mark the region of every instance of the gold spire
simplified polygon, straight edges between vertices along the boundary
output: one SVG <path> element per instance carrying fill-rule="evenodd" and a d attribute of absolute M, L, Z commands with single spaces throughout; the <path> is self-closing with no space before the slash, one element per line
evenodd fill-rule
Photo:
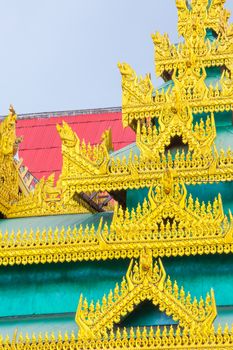
<path fill-rule="evenodd" d="M 5 216 L 12 203 L 18 199 L 18 191 L 19 193 L 18 184 L 18 174 L 14 162 L 14 157 L 19 139 L 16 138 L 16 133 L 15 131 L 17 116 L 12 105 L 10 105 L 9 111 L 9 115 L 1 122 L 0 127 L 0 190 L 0 210 Z"/>
<path fill-rule="evenodd" d="M 217 66 L 225 66 L 232 72 L 233 54 L 232 50 L 233 46 L 233 26 L 228 23 L 230 13 L 224 7 L 225 0 L 212 0 L 209 5 L 209 0 L 192 0 L 189 6 L 186 0 L 177 0 L 176 3 L 178 11 L 178 33 L 184 37 L 184 42 L 177 45 L 171 44 L 167 34 L 161 35 L 158 33 L 152 36 L 155 46 L 155 54 L 156 72 L 158 76 L 162 75 L 165 71 L 170 72 L 177 67 L 182 68 L 189 61 L 191 56 L 195 55 L 197 60 L 206 67 Z M 212 28 L 212 34 L 215 38 L 214 42 L 209 40 L 207 33 Z"/>

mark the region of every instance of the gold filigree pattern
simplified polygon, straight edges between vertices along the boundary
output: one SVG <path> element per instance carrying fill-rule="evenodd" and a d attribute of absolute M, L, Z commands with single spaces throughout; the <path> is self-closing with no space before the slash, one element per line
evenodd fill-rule
<path fill-rule="evenodd" d="M 187 199 L 187 191 L 184 184 L 174 184 L 171 179 L 171 175 L 167 175 L 163 180 L 161 184 L 156 187 L 156 192 L 151 188 L 148 195 L 148 202 L 145 198 L 143 205 L 138 204 L 138 207 L 130 212 L 126 208 L 125 213 L 121 208 L 115 207 L 113 219 L 109 229 L 109 233 L 105 237 L 108 242 L 112 242 L 129 241 L 133 242 L 138 240 L 156 242 L 164 242 L 169 241 L 173 243 L 176 241 L 189 240 L 202 239 L 209 238 L 207 239 L 223 238 L 232 240 L 232 234 L 233 224 L 231 212 L 229 222 L 227 217 L 224 213 L 220 194 L 212 203 L 205 204 L 204 202 L 200 203 L 198 199 L 194 200 L 191 194 Z"/>
<path fill-rule="evenodd" d="M 157 153 L 165 153 L 165 149 L 171 144 L 171 140 L 176 136 L 181 137 L 183 144 L 187 144 L 189 150 L 193 152 L 194 157 L 199 154 L 208 156 L 213 151 L 211 150 L 216 134 L 214 115 L 208 116 L 204 122 L 201 117 L 200 123 L 196 122 L 194 127 L 192 114 L 190 108 L 183 108 L 181 112 L 174 108 L 165 108 L 162 115 L 158 118 L 158 127 L 154 124 L 145 120 L 144 123 L 138 121 L 137 132 L 137 145 L 140 150 L 142 158 L 150 159 L 154 157 L 158 158 L 159 154 Z"/>
<path fill-rule="evenodd" d="M 207 296 L 205 301 L 201 298 L 199 303 L 195 297 L 192 302 L 190 293 L 185 293 L 183 287 L 179 288 L 176 281 L 172 283 L 169 276 L 166 280 L 166 273 L 162 264 L 161 260 L 154 263 L 152 257 L 152 252 L 150 250 L 141 252 L 139 264 L 131 260 L 126 276 L 122 281 L 120 286 L 116 284 L 115 289 L 110 291 L 108 295 L 104 295 L 101 304 L 98 300 L 95 305 L 93 301 L 89 304 L 81 295 L 75 318 L 79 328 L 79 338 L 93 338 L 99 335 L 103 335 L 107 331 L 113 329 L 113 325 L 120 322 L 121 319 L 133 311 L 134 308 L 145 300 L 151 300 L 154 306 L 158 306 L 160 310 L 164 312 L 178 322 L 181 327 L 190 328 L 198 330 L 205 329 L 210 329 L 217 314 L 213 290 Z"/>
<path fill-rule="evenodd" d="M 123 126 L 125 127 L 129 125 L 128 116 L 128 112 L 125 111 L 132 107 L 135 109 L 139 109 L 143 108 L 146 113 L 153 113 L 156 108 L 155 103 L 156 100 L 160 100 L 161 103 L 165 101 L 166 97 L 163 91 L 160 95 L 157 91 L 158 95 L 156 99 L 153 96 L 154 88 L 148 73 L 143 79 L 142 77 L 138 78 L 134 70 L 126 63 L 119 63 L 118 66 L 122 76 L 122 116 Z"/>
<path fill-rule="evenodd" d="M 193 236 L 190 232 L 180 231 L 165 228 L 163 233 L 159 235 L 152 231 L 145 230 L 145 235 L 142 229 L 143 225 L 139 227 L 135 225 L 133 233 L 131 230 L 121 234 L 116 230 L 110 227 L 106 224 L 102 227 L 100 221 L 100 228 L 96 231 L 94 226 L 67 228 L 51 228 L 40 230 L 18 230 L 17 232 L 11 231 L 0 232 L 0 266 L 36 264 L 41 263 L 80 261 L 88 261 L 138 257 L 142 249 L 145 247 L 152 249 L 154 257 L 184 256 L 210 254 L 228 254 L 233 253 L 233 233 L 231 228 L 229 231 L 229 223 L 225 221 L 227 233 L 213 235 L 212 232 L 202 232 Z"/>
<path fill-rule="evenodd" d="M 204 298 L 194 299 L 167 276 L 161 261 L 153 258 L 167 256 L 225 253 L 233 252 L 233 218 L 229 211 L 229 218 L 224 214 L 220 195 L 211 203 L 201 203 L 187 194 L 184 182 L 193 184 L 206 182 L 233 181 L 233 159 L 231 150 L 217 152 L 214 143 L 216 134 L 214 112 L 233 110 L 232 74 L 233 70 L 233 26 L 228 25 L 229 13 L 223 8 L 225 0 L 177 0 L 178 16 L 178 31 L 186 41 L 176 46 L 171 44 L 167 35 L 155 34 L 153 39 L 156 46 L 157 74 L 174 81 L 167 91 L 154 89 L 149 74 L 139 79 L 128 64 L 118 64 L 122 75 L 123 101 L 123 124 L 137 130 L 137 145 L 141 152 L 140 156 L 130 154 L 128 158 L 116 159 L 110 157 L 109 152 L 112 148 L 111 133 L 107 130 L 103 136 L 101 145 L 94 147 L 81 141 L 66 123 L 57 128 L 62 140 L 63 165 L 62 174 L 55 187 L 52 174 L 48 181 L 42 180 L 28 199 L 22 198 L 14 203 L 8 214 L 12 216 L 23 215 L 43 215 L 80 209 L 79 203 L 74 206 L 73 197 L 74 193 L 149 187 L 148 200 L 131 211 L 116 206 L 112 221 L 109 225 L 101 219 L 97 230 L 93 226 L 29 231 L 0 233 L 0 264 L 6 265 L 103 259 L 139 258 L 139 262 L 132 259 L 126 274 L 121 283 L 103 297 L 102 302 L 89 302 L 81 296 L 76 315 L 76 321 L 79 327 L 78 336 L 74 334 L 35 336 L 30 337 L 14 334 L 12 341 L 7 337 L 3 340 L 0 335 L 0 349 L 42 349 L 149 349 L 229 349 L 233 349 L 233 328 L 230 332 L 228 326 L 214 330 L 213 322 L 217 314 L 213 290 Z M 178 322 L 178 327 L 139 327 L 130 329 L 114 327 L 144 300 L 149 300 L 163 312 Z M 190 147 L 187 153 L 178 150 L 175 156 L 165 150 L 174 136 L 182 136 L 182 141 Z M 221 78 L 215 86 L 206 85 L 206 67 L 224 67 Z M 0 146 L 4 156 L 11 155 L 13 135 L 11 128 L 10 135 Z M 193 114 L 203 114 L 205 119 L 193 124 Z M 208 40 L 209 30 L 216 40 Z"/>
<path fill-rule="evenodd" d="M 207 0 L 193 1 L 189 6 L 185 0 L 177 0 L 178 14 L 179 21 L 178 26 L 179 34 L 184 36 L 184 42 L 177 45 L 171 44 L 167 34 L 162 35 L 158 33 L 151 35 L 155 46 L 155 60 L 156 72 L 158 76 L 168 77 L 168 80 L 172 79 L 175 85 L 174 89 L 171 88 L 167 91 L 154 89 L 149 74 L 143 79 L 137 78 L 136 74 L 130 66 L 126 63 L 118 64 L 122 75 L 122 117 L 124 127 L 129 125 L 135 129 L 135 120 L 147 118 L 158 117 L 163 106 L 169 103 L 172 105 L 174 99 L 173 95 L 179 93 L 182 99 L 188 102 L 190 108 L 196 113 L 224 111 L 232 110 L 233 98 L 231 87 L 233 67 L 233 25 L 228 25 L 229 12 L 223 8 L 224 1 L 211 1 L 210 6 Z M 205 79 L 207 78 L 205 67 L 226 67 L 230 73 L 228 79 L 224 75 L 216 86 L 206 86 Z M 207 30 L 214 30 L 213 40 L 208 39 Z"/>
<path fill-rule="evenodd" d="M 153 186 L 159 183 L 163 175 L 164 171 L 168 168 L 174 169 L 175 175 L 177 182 L 181 180 L 188 184 L 194 184 L 211 182 L 232 181 L 233 177 L 233 159 L 231 150 L 226 151 L 222 150 L 219 154 L 214 146 L 211 154 L 193 154 L 191 151 L 186 154 L 182 151 L 178 150 L 173 158 L 170 152 L 162 152 L 155 157 L 149 159 L 142 156 L 134 155 L 132 152 L 127 160 L 126 157 L 118 158 L 111 158 L 108 163 L 106 173 L 97 175 L 91 174 L 86 170 L 83 169 L 83 175 L 79 177 L 74 177 L 68 172 L 64 171 L 61 179 L 63 188 L 72 188 L 71 194 L 75 191 L 78 193 L 82 192 L 107 191 L 112 191 L 124 189 L 136 189 Z M 75 163 L 75 156 L 70 153 L 69 161 Z"/>
<path fill-rule="evenodd" d="M 229 219 L 224 213 L 220 194 L 212 203 L 199 202 L 198 197 L 194 200 L 191 194 L 188 198 L 186 188 L 183 182 L 175 182 L 171 172 L 167 171 L 155 189 L 149 188 L 148 199 L 145 199 L 142 205 L 138 204 L 137 208 L 123 211 L 121 207 L 115 206 L 113 218 L 110 224 L 104 223 L 101 217 L 97 231 L 93 226 L 67 228 L 53 229 L 18 232 L 0 232 L 0 265 L 28 264 L 42 262 L 54 262 L 109 259 L 132 257 L 137 257 L 145 247 L 151 249 L 154 257 L 191 255 L 202 254 L 228 253 L 233 252 L 233 218 L 229 210 Z"/>
<path fill-rule="evenodd" d="M 208 90 L 204 83 L 205 75 L 205 70 L 193 60 L 191 65 L 187 65 L 185 70 L 174 71 L 173 78 L 175 85 L 172 91 L 153 93 L 151 105 L 148 98 L 152 91 L 150 77 L 137 79 L 129 66 L 125 64 L 119 65 L 125 80 L 125 87 L 127 91 L 132 88 L 129 96 L 137 96 L 137 101 L 141 101 L 149 109 L 135 115 L 130 119 L 137 128 L 137 145 L 141 153 L 140 157 L 131 154 L 127 161 L 125 157 L 121 159 L 110 159 L 109 150 L 111 150 L 111 135 L 109 131 L 105 131 L 101 145 L 93 146 L 80 141 L 78 137 L 66 123 L 58 127 L 62 142 L 63 164 L 60 184 L 65 198 L 65 202 L 72 201 L 75 193 L 101 191 L 112 191 L 124 189 L 149 187 L 159 182 L 165 169 L 172 166 L 176 171 L 177 181 L 182 179 L 186 182 L 194 184 L 211 181 L 231 181 L 233 171 L 232 152 L 228 150 L 224 156 L 222 151 L 218 154 L 215 148 L 214 143 L 216 132 L 213 110 L 219 111 L 231 109 L 233 105 L 226 107 L 225 102 L 233 92 L 229 73 L 223 72 L 221 79 L 222 88 L 209 86 Z M 169 151 L 166 155 L 165 150 L 174 136 L 181 136 L 183 143 L 187 143 L 190 151 L 186 154 L 178 151 L 173 159 Z M 14 207 L 21 208 L 16 214 L 11 210 L 10 217 L 17 216 L 19 212 L 28 212 L 26 205 L 27 200 L 23 199 Z M 193 124 L 193 113 L 206 112 L 211 109 L 210 115 Z M 51 209 L 45 210 L 45 214 L 54 213 L 54 203 L 50 203 Z M 158 124 L 154 123 L 153 116 L 157 116 Z M 153 106 L 157 106 L 154 110 L 154 115 L 152 112 Z M 34 215 L 38 215 L 38 211 L 34 211 Z M 34 202 L 32 207 L 38 206 Z M 82 212 L 81 208 L 75 212 Z M 220 100 L 224 103 L 221 106 Z"/>
<path fill-rule="evenodd" d="M 35 190 L 31 192 L 26 196 L 19 197 L 19 200 L 13 204 L 11 206 L 7 212 L 7 218 L 22 217 L 36 216 L 51 215 L 66 214 L 79 213 L 88 213 L 94 211 L 79 197 L 74 200 L 61 186 L 59 180 L 55 186 L 54 183 L 54 174 L 51 174 L 46 180 L 43 178 L 39 181 L 35 187 Z"/>
<path fill-rule="evenodd" d="M 233 181 L 233 159 L 231 150 L 217 152 L 213 142 L 216 134 L 213 111 L 231 110 L 233 104 L 226 107 L 225 102 L 230 103 L 232 92 L 231 75 L 228 71 L 224 71 L 221 78 L 221 87 L 205 86 L 206 75 L 205 68 L 196 55 L 192 54 L 184 66 L 176 67 L 173 70 L 174 87 L 167 91 L 154 91 L 149 74 L 144 78 L 137 78 L 135 72 L 126 64 L 119 65 L 123 78 L 124 101 L 134 106 L 144 105 L 146 109 L 137 114 L 131 120 L 138 129 L 137 136 L 137 143 L 141 152 L 140 156 L 130 154 L 128 159 L 110 158 L 109 152 L 112 148 L 111 135 L 110 130 L 104 133 L 101 145 L 93 146 L 80 141 L 78 137 L 66 123 L 57 127 L 62 140 L 63 165 L 62 174 L 57 184 L 53 184 L 52 176 L 47 180 L 42 180 L 32 194 L 28 197 L 23 197 L 13 203 L 12 207 L 5 212 L 10 217 L 40 215 L 74 212 L 87 212 L 91 208 L 86 208 L 83 204 L 74 202 L 74 194 L 82 192 L 109 191 L 144 188 L 158 185 L 162 179 L 164 171 L 168 168 L 174 168 L 174 181 L 178 184 L 181 180 L 188 184 L 225 181 Z M 174 135 L 182 136 L 184 142 L 189 144 L 189 152 L 179 151 L 173 156 L 165 150 Z M 195 124 L 192 112 L 207 112 L 211 110 L 209 116 Z M 213 251 L 225 242 L 222 236 L 215 238 Z M 158 124 L 154 123 L 153 117 L 155 116 Z M 105 244 L 105 251 L 109 251 Z M 141 118 L 140 122 L 134 122 Z M 199 248 L 199 243 L 195 245 Z"/>
<path fill-rule="evenodd" d="M 46 350 L 61 349 L 59 350 L 88 349 L 95 349 L 99 350 L 106 349 L 112 350 L 116 349 L 129 350 L 135 350 L 139 348 L 143 350 L 147 350 L 148 348 L 162 350 L 172 350 L 176 349 L 187 350 L 185 349 L 193 350 L 206 349 L 219 350 L 232 349 L 233 345 L 233 330 L 229 329 L 228 324 L 223 328 L 220 326 L 215 330 L 213 326 L 206 334 L 205 329 L 198 333 L 193 329 L 188 330 L 177 327 L 141 327 L 126 329 L 117 329 L 116 332 L 110 332 L 110 337 L 107 333 L 100 337 L 93 339 L 79 339 L 76 333 L 67 334 L 69 332 L 55 334 L 54 332 L 50 333 L 29 336 L 27 333 L 24 337 L 21 333 L 11 341 L 9 335 L 4 338 L 0 336 L 0 346 L 1 350 L 33 350 L 37 349 Z"/>
<path fill-rule="evenodd" d="M 16 122 L 17 116 L 12 106 L 10 106 L 10 112 L 8 116 L 1 122 L 0 127 L 0 211 L 4 214 L 6 214 L 12 202 L 18 199 L 19 186 L 18 179 L 18 173 L 13 159 L 15 154 L 17 150 L 18 144 L 21 140 L 21 138 L 16 138 L 15 126 Z"/>
<path fill-rule="evenodd" d="M 166 91 L 164 88 L 156 90 L 153 87 L 150 92 L 140 88 L 140 83 L 141 79 L 138 79 L 135 73 L 130 66 L 125 63 L 119 66 L 128 68 L 124 70 L 121 67 L 122 78 L 122 121 L 124 127 L 129 126 L 136 130 L 137 124 L 137 120 L 141 120 L 155 118 L 159 118 L 166 108 L 174 108 L 179 110 L 184 104 L 191 109 L 194 114 L 201 113 L 220 112 L 233 110 L 233 95 L 231 74 L 227 71 L 223 71 L 219 81 L 214 86 L 211 84 L 207 87 L 205 80 L 207 76 L 204 66 L 193 56 L 182 68 L 174 68 L 172 76 L 173 84 L 171 81 Z M 152 84 L 148 74 L 145 79 L 148 85 Z M 130 79 L 134 75 L 136 78 Z"/>
<path fill-rule="evenodd" d="M 155 50 L 156 72 L 158 76 L 162 75 L 165 71 L 170 72 L 175 68 L 182 67 L 189 61 L 191 56 L 195 55 L 199 62 L 206 67 L 217 66 L 225 66 L 232 72 L 233 54 L 232 55 L 233 42 L 233 26 L 228 24 L 230 13 L 224 7 L 225 0 L 215 0 L 208 4 L 208 0 L 193 1 L 189 6 L 185 0 L 176 0 L 178 11 L 178 31 L 185 39 L 184 43 L 180 43 L 176 46 L 171 44 L 167 34 L 162 35 L 159 33 L 152 35 L 155 46 Z M 207 31 L 213 30 L 212 36 L 216 39 L 212 41 L 208 38 Z"/>
<path fill-rule="evenodd" d="M 63 161 L 62 174 L 68 175 L 72 178 L 77 176 L 81 177 L 87 173 L 91 175 L 100 175 L 106 173 L 107 166 L 109 158 L 109 148 L 112 148 L 111 141 L 111 131 L 105 131 L 102 137 L 103 142 L 99 145 L 91 146 L 90 143 L 86 144 L 84 140 L 81 142 L 76 133 L 72 130 L 68 124 L 63 121 L 63 126 L 57 125 L 57 129 L 60 135 L 62 142 L 62 149 Z"/>

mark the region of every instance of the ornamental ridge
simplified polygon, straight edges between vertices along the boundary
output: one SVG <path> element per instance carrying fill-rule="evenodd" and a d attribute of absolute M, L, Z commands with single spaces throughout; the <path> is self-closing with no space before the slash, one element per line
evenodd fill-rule
<path fill-rule="evenodd" d="M 112 221 L 108 224 L 101 218 L 97 229 L 92 225 L 70 227 L 40 229 L 27 231 L 0 232 L 0 265 L 28 264 L 42 262 L 54 262 L 111 259 L 118 258 L 137 257 L 144 248 L 151 249 L 154 257 L 191 255 L 202 254 L 229 253 L 233 252 L 233 218 L 229 210 L 229 217 L 224 214 L 220 193 L 212 202 L 201 202 L 190 195 L 188 196 L 185 184 L 175 182 L 171 171 L 167 170 L 164 174 L 162 179 L 155 189 L 151 187 L 142 205 L 139 203 L 136 208 L 123 210 L 120 206 L 116 205 L 114 211 Z"/>

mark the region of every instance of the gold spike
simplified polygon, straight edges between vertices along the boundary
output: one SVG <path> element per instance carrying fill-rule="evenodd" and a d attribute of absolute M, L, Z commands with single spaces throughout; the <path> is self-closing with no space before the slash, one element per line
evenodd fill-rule
<path fill-rule="evenodd" d="M 58 342 L 62 342 L 63 340 L 63 338 L 61 333 L 59 330 L 58 335 Z"/>
<path fill-rule="evenodd" d="M 140 327 L 137 327 L 136 330 L 136 339 L 140 339 L 141 338 L 141 334 Z"/>
<path fill-rule="evenodd" d="M 116 339 L 121 339 L 121 333 L 119 328 L 117 328 L 116 335 Z"/>
<path fill-rule="evenodd" d="M 156 338 L 160 338 L 161 334 L 160 332 L 160 328 L 161 327 L 157 326 L 156 331 Z"/>
<path fill-rule="evenodd" d="M 69 336 L 67 330 L 64 335 L 64 341 L 69 341 Z"/>

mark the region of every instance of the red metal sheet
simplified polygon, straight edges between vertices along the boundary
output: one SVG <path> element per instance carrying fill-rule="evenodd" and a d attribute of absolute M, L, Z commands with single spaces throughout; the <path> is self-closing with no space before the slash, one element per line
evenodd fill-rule
<path fill-rule="evenodd" d="M 19 153 L 19 157 L 23 158 L 25 164 L 33 175 L 38 179 L 44 176 L 48 177 L 51 173 L 55 172 L 57 178 L 61 170 L 62 165 L 61 146 L 61 141 L 58 133 L 56 129 L 56 124 L 61 124 L 63 120 L 68 123 L 77 134 L 81 140 L 95 144 L 99 143 L 103 132 L 111 127 L 114 150 L 117 150 L 135 141 L 135 134 L 129 127 L 124 129 L 122 126 L 122 116 L 120 112 L 107 112 L 109 113 L 94 114 L 90 114 L 71 116 L 54 117 L 44 118 L 20 119 L 17 122 L 17 136 L 23 136 L 23 140 L 20 146 Z"/>

